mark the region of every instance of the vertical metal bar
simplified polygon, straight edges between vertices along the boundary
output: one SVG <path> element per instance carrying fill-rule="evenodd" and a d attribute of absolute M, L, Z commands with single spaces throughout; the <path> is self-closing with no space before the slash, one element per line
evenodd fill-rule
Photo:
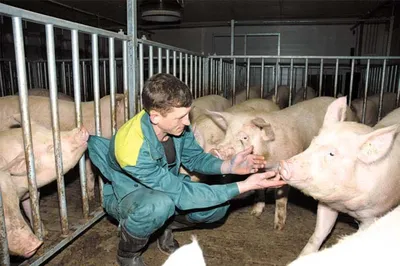
<path fill-rule="evenodd" d="M 323 76 L 324 60 L 325 59 L 321 58 L 320 63 L 320 68 L 319 83 L 319 94 L 317 95 L 322 96 L 322 90 Z"/>
<path fill-rule="evenodd" d="M 14 83 L 14 79 L 13 70 L 12 63 L 13 62 L 9 61 L 9 68 L 10 82 L 11 94 L 13 95 L 15 94 Z"/>
<path fill-rule="evenodd" d="M 160 47 L 158 47 L 158 73 L 161 73 L 162 71 L 162 48 Z"/>
<path fill-rule="evenodd" d="M 43 64 L 43 68 L 44 78 L 45 88 L 47 89 L 49 87 L 48 84 L 48 80 L 47 69 L 44 61 Z"/>
<path fill-rule="evenodd" d="M 107 73 L 106 60 L 103 60 L 103 81 L 104 91 L 104 95 L 108 95 L 107 86 Z"/>
<path fill-rule="evenodd" d="M 62 83 L 63 93 L 66 94 L 67 94 L 66 79 L 66 73 L 65 62 L 64 60 L 61 64 L 61 73 L 62 79 L 61 77 L 62 81 L 61 81 Z"/>
<path fill-rule="evenodd" d="M 190 86 L 189 86 L 192 93 L 193 95 L 193 78 L 194 80 L 193 73 L 193 56 L 191 53 L 190 58 Z"/>
<path fill-rule="evenodd" d="M 182 52 L 180 52 L 179 57 L 179 78 L 182 82 L 183 80 L 183 56 Z"/>
<path fill-rule="evenodd" d="M 365 123 L 366 105 L 366 101 L 368 93 L 369 74 L 370 70 L 370 59 L 367 59 L 366 77 L 365 83 L 365 87 L 363 101 L 362 119 L 361 123 Z"/>
<path fill-rule="evenodd" d="M 335 71 L 334 86 L 334 97 L 337 97 L 337 93 L 338 75 L 339 63 L 339 59 L 336 59 Z"/>
<path fill-rule="evenodd" d="M 93 83 L 93 87 L 94 107 L 95 133 L 97 136 L 101 136 L 101 120 L 100 97 L 100 72 L 99 65 L 100 67 L 99 58 L 99 53 L 98 34 L 92 34 L 92 59 L 93 77 L 92 75 Z M 85 184 L 84 188 L 82 184 L 82 191 L 84 191 L 84 195 L 82 192 L 83 210 L 84 218 L 88 219 L 89 211 L 88 197 Z M 102 206 L 103 204 L 103 186 L 104 186 L 102 178 L 98 175 L 99 188 L 100 200 Z M 81 179 L 85 178 L 86 173 L 84 163 L 84 156 L 80 162 L 80 167 Z M 103 64 L 103 72 L 104 84 L 105 96 L 107 87 L 106 82 L 106 62 L 104 59 Z M 75 49 L 77 49 L 77 53 L 79 53 L 79 49 L 78 44 Z M 79 95 L 81 94 L 75 91 L 75 95 Z M 77 105 L 77 100 L 75 100 L 75 104 Z M 76 106 L 77 109 L 81 107 Z"/>
<path fill-rule="evenodd" d="M 261 88 L 260 87 L 261 91 L 261 98 L 265 97 L 264 96 L 264 62 L 265 64 L 264 59 L 263 57 L 261 60 L 261 86 L 260 84 Z"/>
<path fill-rule="evenodd" d="M 246 100 L 249 99 L 250 90 L 249 87 L 250 89 L 249 83 L 250 85 L 250 58 L 248 58 L 247 61 L 247 71 L 246 86 Z"/>
<path fill-rule="evenodd" d="M 28 89 L 31 88 L 32 88 L 32 84 L 31 69 L 31 64 L 29 61 L 27 64 L 28 80 Z"/>
<path fill-rule="evenodd" d="M 185 84 L 188 85 L 189 85 L 188 82 L 188 55 L 189 54 L 185 53 Z"/>
<path fill-rule="evenodd" d="M 393 32 L 394 22 L 395 16 L 392 15 L 390 19 L 389 31 L 388 42 L 387 40 L 386 56 L 390 56 L 391 49 L 391 45 Z"/>
<path fill-rule="evenodd" d="M 198 78 L 199 82 L 198 86 L 199 84 L 199 89 L 200 93 L 199 96 L 204 96 L 204 91 L 203 82 L 202 77 L 203 79 L 203 67 L 202 63 L 203 59 L 202 57 L 199 57 L 199 62 L 198 60 L 199 66 L 199 73 Z"/>
<path fill-rule="evenodd" d="M 173 74 L 176 78 L 176 61 L 177 59 L 176 52 L 174 49 L 173 54 Z"/>
<path fill-rule="evenodd" d="M 3 76 L 2 72 L 3 73 L 2 67 L 3 68 L 2 62 L 0 62 L 0 94 L 2 98 L 5 95 L 4 90 Z"/>
<path fill-rule="evenodd" d="M 86 66 L 85 61 L 82 61 L 82 77 L 83 81 L 82 79 L 83 87 L 83 98 L 85 102 L 87 99 L 87 88 L 86 71 Z"/>
<path fill-rule="evenodd" d="M 350 81 L 349 92 L 348 103 L 349 107 L 351 105 L 353 89 L 354 72 L 355 63 L 355 59 L 351 59 L 351 70 Z"/>
<path fill-rule="evenodd" d="M 232 104 L 233 106 L 236 101 L 236 58 L 234 58 L 233 61 L 233 68 L 232 85 Z"/>
<path fill-rule="evenodd" d="M 211 58 L 210 61 L 210 84 L 211 92 L 212 94 L 216 93 L 214 81 L 214 59 Z"/>
<path fill-rule="evenodd" d="M 76 119 L 76 126 L 80 128 L 82 127 L 82 123 L 81 98 L 81 88 L 80 71 L 80 67 L 79 60 L 80 62 L 79 51 L 79 34 L 77 30 L 72 30 L 71 33 L 72 62 L 73 78 L 73 87 L 75 107 Z M 87 219 L 89 218 L 89 206 L 87 190 L 87 184 L 85 162 L 85 154 L 83 154 L 79 161 L 80 181 L 81 185 L 82 205 L 82 210 L 84 218 Z M 97 65 L 96 59 L 97 53 L 93 49 L 93 45 L 98 40 L 94 40 L 92 34 L 92 56 L 93 66 Z M 96 93 L 96 82 L 94 79 L 93 82 L 95 91 Z M 95 68 L 93 68 L 94 75 L 93 78 L 95 77 Z"/>
<path fill-rule="evenodd" d="M 231 53 L 230 53 L 232 57 L 234 54 L 234 28 L 235 20 L 232 19 L 231 22 L 231 37 L 230 35 L 231 41 Z"/>
<path fill-rule="evenodd" d="M 170 71 L 170 57 L 169 59 L 170 55 L 170 50 L 168 49 L 166 49 L 166 73 L 168 73 L 169 75 Z"/>
<path fill-rule="evenodd" d="M 3 201 L 2 194 L 5 190 L 5 188 L 0 187 L 0 232 L 1 252 L 0 250 L 1 265 L 9 266 L 10 264 L 10 258 L 8 248 L 7 234 L 6 230 L 5 217 L 5 212 L 3 206 L 4 206 Z"/>
<path fill-rule="evenodd" d="M 137 110 L 139 111 L 142 110 L 142 104 L 140 100 L 138 99 L 141 99 L 142 92 L 144 84 L 144 47 L 143 43 L 139 43 L 139 71 L 140 69 L 139 76 L 139 91 L 137 104 L 138 104 Z"/>
<path fill-rule="evenodd" d="M 126 40 L 122 41 L 123 59 L 122 65 L 123 79 L 123 85 L 124 103 L 124 119 L 125 123 L 128 120 L 129 116 L 129 96 L 128 77 L 128 43 Z"/>
<path fill-rule="evenodd" d="M 114 37 L 109 37 L 109 69 L 110 83 L 110 87 L 111 115 L 111 131 L 113 136 L 116 132 L 117 128 L 116 127 L 116 122 L 115 101 L 115 95 L 116 91 L 115 80 L 115 53 L 114 44 L 115 42 Z"/>
<path fill-rule="evenodd" d="M 33 153 L 32 137 L 31 132 L 30 120 L 27 89 L 27 81 L 25 63 L 25 57 L 23 33 L 21 19 L 20 17 L 12 17 L 14 44 L 19 92 L 19 98 L 21 113 L 23 137 L 25 156 L 28 173 L 28 183 L 30 202 L 32 208 L 33 228 L 35 233 L 41 241 L 43 239 L 43 235 L 39 210 L 39 200 L 36 180 L 35 165 L 35 161 Z"/>
<path fill-rule="evenodd" d="M 197 85 L 198 72 L 198 68 L 197 61 L 198 63 L 198 58 L 196 55 L 194 58 L 194 87 L 193 89 L 194 93 L 194 97 L 196 98 L 198 97 L 197 88 L 198 90 Z"/>
<path fill-rule="evenodd" d="M 43 88 L 42 79 L 41 70 L 41 66 L 40 62 L 37 62 L 36 65 L 37 69 L 38 85 L 41 88 Z"/>
<path fill-rule="evenodd" d="M 396 102 L 396 108 L 398 108 L 400 103 L 400 74 L 398 73 L 397 72 L 398 76 L 397 87 Z"/>
<path fill-rule="evenodd" d="M 60 212 L 62 235 L 66 236 L 69 233 L 68 222 L 66 200 L 64 178 L 63 171 L 62 150 L 60 141 L 59 115 L 58 112 L 57 82 L 56 71 L 55 55 L 54 34 L 54 28 L 52 24 L 46 24 L 46 40 L 47 56 L 49 79 L 50 90 L 51 112 L 52 122 L 53 140 L 56 169 L 57 182 L 58 194 L 59 208 Z"/>
<path fill-rule="evenodd" d="M 291 58 L 290 61 L 290 73 L 289 77 L 290 75 L 289 86 L 289 103 L 288 103 L 290 107 L 292 105 L 293 91 L 293 58 Z"/>
<path fill-rule="evenodd" d="M 386 66 L 386 60 L 385 58 L 383 62 L 382 75 L 380 90 L 380 93 L 378 109 L 378 121 L 380 121 L 382 116 L 382 112 L 383 96 L 384 90 Z"/>
<path fill-rule="evenodd" d="M 220 94 L 222 90 L 222 66 L 223 62 L 222 57 L 219 61 L 218 76 L 218 94 Z M 226 94 L 225 89 L 223 93 L 224 97 L 226 97 Z"/>
<path fill-rule="evenodd" d="M 139 84 L 138 78 L 137 58 L 137 1 L 133 0 L 127 0 L 127 33 L 130 39 L 127 43 L 127 55 L 128 79 L 129 113 L 129 117 L 133 117 L 137 110 L 137 105 L 136 107 L 137 99 L 137 95 L 136 90 Z"/>
<path fill-rule="evenodd" d="M 154 72 L 153 71 L 153 47 L 151 44 L 149 47 L 149 78 L 152 77 Z"/>
<path fill-rule="evenodd" d="M 303 99 L 304 101 L 307 97 L 307 93 L 308 77 L 308 58 L 305 59 L 305 63 L 304 80 L 304 84 Z"/>

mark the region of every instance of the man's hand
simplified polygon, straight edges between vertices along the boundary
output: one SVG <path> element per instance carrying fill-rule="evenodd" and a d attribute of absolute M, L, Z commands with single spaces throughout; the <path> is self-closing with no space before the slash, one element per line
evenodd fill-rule
<path fill-rule="evenodd" d="M 286 184 L 286 182 L 278 179 L 280 179 L 279 175 L 277 175 L 275 171 L 267 171 L 269 172 L 258 173 L 250 175 L 246 180 L 236 183 L 238 184 L 239 192 L 242 193 L 253 190 L 268 188 L 276 187 L 280 187 Z"/>
<path fill-rule="evenodd" d="M 224 161 L 221 167 L 222 174 L 235 174 L 242 175 L 259 172 L 257 170 L 266 166 L 266 162 L 263 156 L 259 155 L 251 154 L 253 151 L 253 146 L 252 146 L 234 155 L 232 159 L 228 161 Z"/>

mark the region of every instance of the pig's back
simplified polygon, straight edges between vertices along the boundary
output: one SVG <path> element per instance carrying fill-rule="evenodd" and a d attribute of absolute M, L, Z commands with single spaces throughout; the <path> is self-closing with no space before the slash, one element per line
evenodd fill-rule
<path fill-rule="evenodd" d="M 378 122 L 374 127 L 375 129 L 384 127 L 399 123 L 400 123 L 400 108 L 396 108 L 398 109 L 395 109 L 389 113 Z"/>

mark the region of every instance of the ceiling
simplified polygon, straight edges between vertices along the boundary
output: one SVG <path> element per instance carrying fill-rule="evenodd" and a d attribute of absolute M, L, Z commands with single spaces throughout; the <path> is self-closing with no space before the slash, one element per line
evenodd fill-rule
<path fill-rule="evenodd" d="M 202 26 L 224 24 L 228 25 L 231 19 L 238 21 L 274 21 L 275 23 L 304 20 L 317 20 L 357 18 L 363 18 L 369 16 L 391 16 L 393 3 L 397 9 L 400 4 L 400 0 L 293 0 L 184 0 L 183 18 L 178 27 Z M 0 0 L 0 2 L 33 11 L 97 27 L 115 30 L 120 29 L 126 30 L 126 0 L 12 0 Z M 138 17 L 138 29 L 154 29 L 166 27 L 162 25 L 147 23 Z M 141 0 L 138 0 L 137 5 L 139 12 Z M 375 10 L 372 14 L 368 12 Z"/>

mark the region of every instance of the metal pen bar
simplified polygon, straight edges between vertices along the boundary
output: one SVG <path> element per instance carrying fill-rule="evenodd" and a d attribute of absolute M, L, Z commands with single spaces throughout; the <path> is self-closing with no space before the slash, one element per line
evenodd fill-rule
<path fill-rule="evenodd" d="M 32 210 L 33 228 L 35 233 L 40 240 L 43 240 L 43 235 L 39 210 L 39 202 L 38 189 L 36 181 L 35 165 L 35 161 L 33 153 L 32 139 L 30 121 L 27 88 L 27 81 L 25 63 L 25 57 L 23 33 L 21 18 L 19 17 L 12 17 L 12 21 L 14 41 L 14 45 L 18 80 L 19 96 L 19 100 L 21 112 L 22 124 L 23 137 L 25 157 L 28 175 L 28 183 L 30 202 Z"/>
<path fill-rule="evenodd" d="M 169 75 L 170 71 L 170 50 L 168 49 L 166 49 L 166 73 L 168 73 Z"/>
<path fill-rule="evenodd" d="M 348 104 L 350 107 L 352 99 L 353 87 L 354 73 L 355 61 L 353 58 L 351 61 L 351 71 L 350 82 L 349 89 Z"/>
<path fill-rule="evenodd" d="M 400 104 L 400 74 L 398 74 L 397 88 L 396 101 L 396 108 L 398 108 Z"/>
<path fill-rule="evenodd" d="M 182 52 L 180 52 L 179 57 L 179 78 L 182 82 L 183 80 L 183 64 L 182 66 L 183 62 L 183 56 Z"/>
<path fill-rule="evenodd" d="M 261 89 L 261 98 L 263 98 L 264 94 L 264 59 L 262 59 L 261 62 L 261 83 L 260 87 L 261 85 L 260 91 Z"/>
<path fill-rule="evenodd" d="M 188 85 L 189 85 L 188 82 L 188 55 L 186 52 L 185 57 L 185 84 Z"/>
<path fill-rule="evenodd" d="M 63 92 L 65 94 L 67 94 L 66 77 L 66 71 L 65 62 L 62 62 L 61 65 L 61 80 Z"/>
<path fill-rule="evenodd" d="M 320 73 L 319 78 L 319 91 L 318 95 L 321 96 L 322 96 L 322 92 L 323 76 L 324 60 L 322 57 L 320 60 L 320 71 L 319 75 Z"/>
<path fill-rule="evenodd" d="M 181 53 L 196 55 L 201 56 L 201 53 L 195 53 L 195 52 L 180 48 L 179 48 L 161 43 L 149 40 L 139 39 L 138 38 L 138 43 L 142 43 L 146 45 L 151 46 L 160 47 L 158 48 L 173 50 L 179 52 L 183 52 Z"/>
<path fill-rule="evenodd" d="M 33 87 L 32 84 L 31 68 L 31 63 L 29 62 L 27 63 L 28 79 L 28 89 Z"/>
<path fill-rule="evenodd" d="M 219 61 L 218 77 L 218 95 L 222 90 L 222 66 L 223 62 L 221 58 Z M 225 98 L 226 96 L 225 92 L 224 94 L 223 94 Z"/>
<path fill-rule="evenodd" d="M 176 51 L 173 51 L 173 74 L 176 78 L 177 75 L 176 74 L 176 59 L 177 61 Z"/>
<path fill-rule="evenodd" d="M 339 63 L 339 59 L 336 59 L 335 75 L 334 82 L 334 95 L 335 99 L 337 96 L 337 92 L 338 88 L 337 89 L 338 81 L 338 77 Z"/>
<path fill-rule="evenodd" d="M 193 89 L 194 91 L 193 84 L 193 79 L 194 81 L 193 72 L 193 55 L 190 55 L 190 87 L 189 85 L 192 95 L 193 93 Z"/>
<path fill-rule="evenodd" d="M 148 62 L 149 70 L 149 78 L 151 78 L 152 77 L 154 73 L 153 68 L 153 46 L 149 46 L 149 64 Z"/>
<path fill-rule="evenodd" d="M 380 121 L 382 117 L 382 111 L 383 101 L 384 91 L 386 68 L 386 60 L 383 61 L 382 76 L 380 90 L 379 104 L 378 107 L 378 121 Z"/>
<path fill-rule="evenodd" d="M 365 83 L 365 87 L 363 101 L 362 118 L 361 122 L 364 123 L 365 123 L 366 107 L 366 103 L 368 92 L 369 77 L 370 67 L 370 59 L 367 60 L 366 76 Z"/>
<path fill-rule="evenodd" d="M 231 103 L 233 106 L 236 101 L 236 58 L 234 58 L 233 61 L 233 66 L 232 87 L 232 103 Z"/>
<path fill-rule="evenodd" d="M 303 99 L 304 101 L 307 97 L 307 93 L 308 77 L 308 60 L 306 57 L 305 62 L 304 79 L 304 84 Z"/>
<path fill-rule="evenodd" d="M 124 120 L 125 122 L 128 121 L 129 115 L 129 98 L 128 79 L 128 43 L 127 41 L 123 41 L 122 43 L 123 59 L 122 69 L 123 73 L 123 84 L 124 104 Z"/>
<path fill-rule="evenodd" d="M 12 69 L 13 69 L 12 63 L 13 62 L 9 61 L 9 74 L 10 78 L 9 79 L 10 81 L 11 95 L 15 95 L 14 82 L 14 78 Z"/>
<path fill-rule="evenodd" d="M 158 73 L 161 73 L 162 71 L 162 48 L 160 47 L 158 47 Z"/>
<path fill-rule="evenodd" d="M 86 66 L 85 62 L 83 60 L 82 65 L 82 75 L 83 83 L 82 81 L 83 85 L 83 98 L 85 102 L 87 99 L 87 85 Z"/>
<path fill-rule="evenodd" d="M 249 98 L 250 90 L 250 59 L 251 58 L 247 59 L 247 71 L 246 86 L 246 100 L 250 99 Z M 221 60 L 222 62 L 222 59 Z"/>
<path fill-rule="evenodd" d="M 114 48 L 115 41 L 113 37 L 109 37 L 109 66 L 110 86 L 110 93 L 111 113 L 111 131 L 113 136 L 116 132 L 117 128 L 116 127 L 116 116 L 115 107 L 116 101 L 115 97 L 116 91 L 115 72 L 116 74 L 115 67 L 115 46 Z"/>
<path fill-rule="evenodd" d="M 288 105 L 290 106 L 292 105 L 293 91 L 293 68 L 294 70 L 293 65 L 293 59 L 290 59 L 290 71 L 289 88 L 289 101 Z"/>
<path fill-rule="evenodd" d="M 81 107 L 81 86 L 79 56 L 79 34 L 77 30 L 72 30 L 71 33 L 72 62 L 73 78 L 73 87 L 75 108 L 76 118 L 76 126 L 80 128 L 83 126 L 82 112 Z M 84 219 L 89 219 L 89 205 L 87 188 L 86 169 L 85 165 L 86 157 L 85 159 L 85 152 L 79 160 L 79 172 L 81 188 L 82 202 L 82 210 Z M 93 43 L 95 41 L 92 34 L 92 47 L 93 65 L 95 65 L 95 59 L 96 53 L 93 49 Z M 93 75 L 93 79 L 95 76 L 95 68 L 93 68 Z M 96 86 L 96 82 L 94 79 L 93 82 L 94 86 Z"/>
<path fill-rule="evenodd" d="M 198 97 L 197 86 L 198 71 L 198 67 L 197 62 L 198 62 L 198 58 L 196 55 L 194 58 L 194 87 L 193 89 L 194 93 L 194 97 L 196 98 Z"/>
<path fill-rule="evenodd" d="M 47 50 L 48 70 L 49 76 L 51 112 L 52 123 L 53 139 L 55 161 L 55 165 L 57 180 L 58 196 L 60 216 L 61 220 L 61 229 L 62 235 L 66 236 L 69 233 L 68 222 L 65 188 L 63 170 L 62 151 L 60 135 L 59 117 L 58 110 L 57 84 L 56 69 L 55 56 L 54 33 L 54 26 L 50 24 L 46 24 L 45 28 L 46 30 L 46 46 Z"/>
<path fill-rule="evenodd" d="M 140 111 L 142 110 L 142 104 L 140 99 L 141 99 L 142 92 L 144 84 L 144 60 L 143 56 L 144 52 L 144 48 L 142 43 L 139 43 L 139 84 L 140 88 L 139 89 L 139 93 L 137 96 L 137 106 L 138 104 L 137 110 Z"/>

